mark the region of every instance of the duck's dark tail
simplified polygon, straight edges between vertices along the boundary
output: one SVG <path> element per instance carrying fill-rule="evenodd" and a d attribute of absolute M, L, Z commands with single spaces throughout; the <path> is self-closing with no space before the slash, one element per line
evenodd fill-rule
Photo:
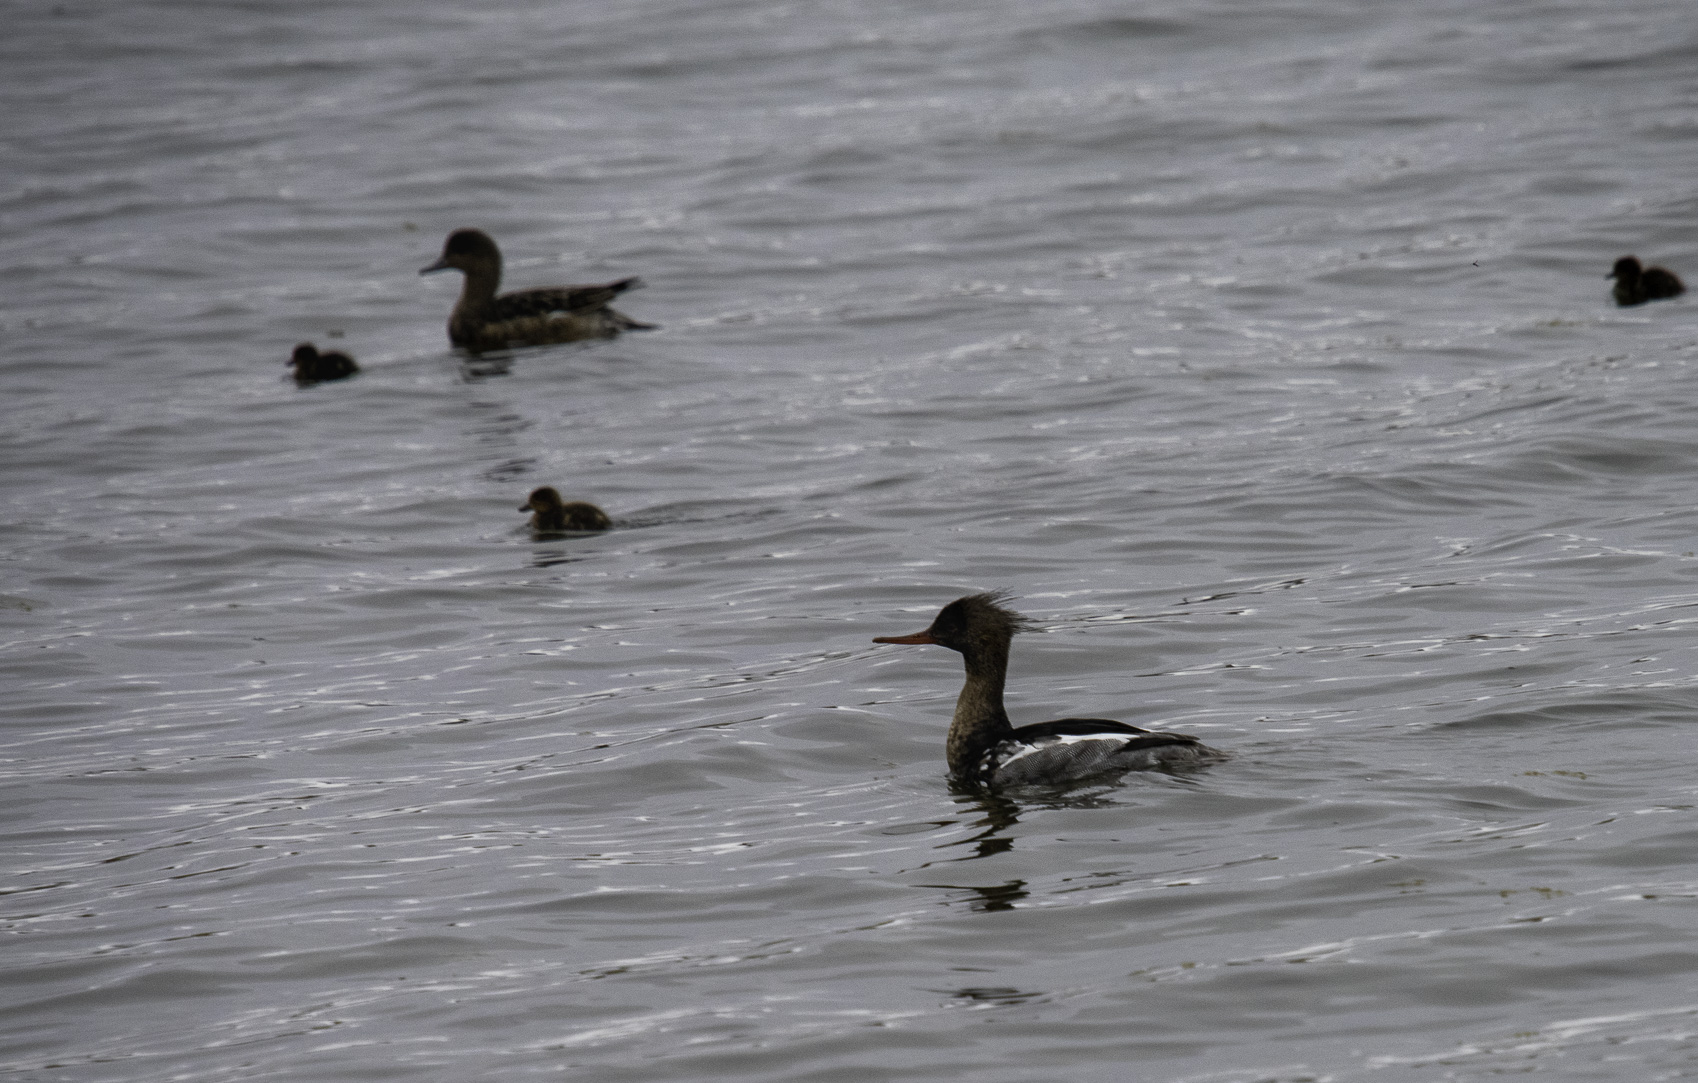
<path fill-rule="evenodd" d="M 607 311 L 613 318 L 619 330 L 647 330 L 658 329 L 659 325 L 637 321 L 609 307 Z M 640 277 L 633 276 L 628 278 L 609 283 L 605 286 L 614 296 L 629 290 L 642 288 L 645 284 Z"/>

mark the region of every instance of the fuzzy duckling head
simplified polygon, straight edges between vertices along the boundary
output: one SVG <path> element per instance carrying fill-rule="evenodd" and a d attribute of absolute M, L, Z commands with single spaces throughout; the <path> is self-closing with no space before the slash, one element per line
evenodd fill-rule
<path fill-rule="evenodd" d="M 1614 264 L 1611 273 L 1605 278 L 1630 281 L 1638 279 L 1643 272 L 1642 264 L 1634 255 L 1620 257 Z"/>
<path fill-rule="evenodd" d="M 560 512 L 565 506 L 564 500 L 555 488 L 548 486 L 536 488 L 531 494 L 526 503 L 519 507 L 519 511 L 531 511 L 546 514 Z"/>

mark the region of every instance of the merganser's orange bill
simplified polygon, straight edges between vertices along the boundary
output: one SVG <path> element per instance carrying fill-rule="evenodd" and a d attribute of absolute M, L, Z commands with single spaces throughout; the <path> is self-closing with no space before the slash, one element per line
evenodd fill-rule
<path fill-rule="evenodd" d="M 879 643 L 902 644 L 935 644 L 939 642 L 931 636 L 929 630 L 903 636 L 883 637 L 875 637 L 872 642 Z"/>

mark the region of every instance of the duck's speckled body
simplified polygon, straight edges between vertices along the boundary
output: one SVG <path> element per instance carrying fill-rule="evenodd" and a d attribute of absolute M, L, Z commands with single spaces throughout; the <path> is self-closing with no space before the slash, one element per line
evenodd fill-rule
<path fill-rule="evenodd" d="M 602 510 L 591 504 L 583 502 L 566 502 L 554 487 L 535 488 L 524 505 L 519 506 L 519 511 L 532 511 L 531 525 L 534 530 L 545 533 L 575 531 L 603 531 L 610 528 L 611 520 Z"/>
<path fill-rule="evenodd" d="M 1006 714 L 1002 700 L 1011 638 L 1027 623 L 1026 618 L 1000 605 L 1002 594 L 990 593 L 962 597 L 944 608 L 926 631 L 905 636 L 875 638 L 874 643 L 939 644 L 963 654 L 967 679 L 958 699 L 947 741 L 947 759 L 952 778 L 971 785 L 1053 785 L 1132 770 L 1190 767 L 1220 761 L 1227 755 L 1207 746 L 1194 736 L 1149 730 L 1108 719 L 1070 718 L 1013 728 Z"/>
<path fill-rule="evenodd" d="M 624 330 L 652 329 L 653 325 L 637 322 L 611 308 L 609 303 L 619 294 L 642 284 L 635 276 L 606 284 L 536 288 L 497 295 L 502 271 L 502 255 L 492 238 L 476 229 L 459 229 L 449 235 L 438 261 L 420 270 L 421 275 L 454 268 L 464 273 L 463 289 L 447 323 L 451 344 L 474 353 L 511 347 L 552 344 L 611 337 Z"/>
<path fill-rule="evenodd" d="M 1616 280 L 1612 292 L 1615 302 L 1621 307 L 1631 307 L 1655 300 L 1673 298 L 1686 290 L 1678 276 L 1665 268 L 1658 266 L 1644 268 L 1636 257 L 1630 255 L 1619 258 L 1607 278 Z"/>
<path fill-rule="evenodd" d="M 302 343 L 295 347 L 289 364 L 293 370 L 293 376 L 299 383 L 308 384 L 345 378 L 360 371 L 354 360 L 347 354 L 335 351 L 320 352 L 313 343 Z"/>

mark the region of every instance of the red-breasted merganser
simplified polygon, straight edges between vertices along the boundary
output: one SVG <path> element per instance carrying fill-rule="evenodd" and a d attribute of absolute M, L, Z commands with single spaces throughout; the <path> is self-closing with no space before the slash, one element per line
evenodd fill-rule
<path fill-rule="evenodd" d="M 1190 735 L 1152 731 L 1112 720 L 1088 718 L 1069 718 L 1014 728 L 1003 707 L 1003 693 L 1011 638 L 1029 623 L 1025 617 L 999 604 L 1006 596 L 995 592 L 962 597 L 943 608 L 927 630 L 912 635 L 874 638 L 879 643 L 942 645 L 963 654 L 966 676 L 947 738 L 947 759 L 952 777 L 962 783 L 993 786 L 1067 783 L 1101 775 L 1139 769 L 1186 767 L 1216 762 L 1227 756 Z"/>
<path fill-rule="evenodd" d="M 292 368 L 294 377 L 301 385 L 345 378 L 360 371 L 354 359 L 344 353 L 336 351 L 320 352 L 313 343 L 302 343 L 295 347 L 289 364 Z"/>
<path fill-rule="evenodd" d="M 601 531 L 609 529 L 612 523 L 609 518 L 599 507 L 583 502 L 566 502 L 555 488 L 546 486 L 535 489 L 518 511 L 533 511 L 530 526 L 538 532 Z"/>
<path fill-rule="evenodd" d="M 640 279 L 633 277 L 598 285 L 576 285 L 520 290 L 497 296 L 502 270 L 502 255 L 492 238 L 477 229 L 459 229 L 448 235 L 440 259 L 420 271 L 421 275 L 456 268 L 464 273 L 463 289 L 447 325 L 451 344 L 475 353 L 518 346 L 554 344 L 588 339 L 613 337 L 623 330 L 652 329 L 655 325 L 639 323 L 608 306 L 619 293 L 642 286 Z"/>
<path fill-rule="evenodd" d="M 1629 255 L 1617 260 L 1607 278 L 1616 279 L 1612 292 L 1618 306 L 1627 307 L 1639 305 L 1654 300 L 1673 298 L 1686 290 L 1678 276 L 1665 268 L 1655 266 L 1644 268 L 1636 257 Z"/>

